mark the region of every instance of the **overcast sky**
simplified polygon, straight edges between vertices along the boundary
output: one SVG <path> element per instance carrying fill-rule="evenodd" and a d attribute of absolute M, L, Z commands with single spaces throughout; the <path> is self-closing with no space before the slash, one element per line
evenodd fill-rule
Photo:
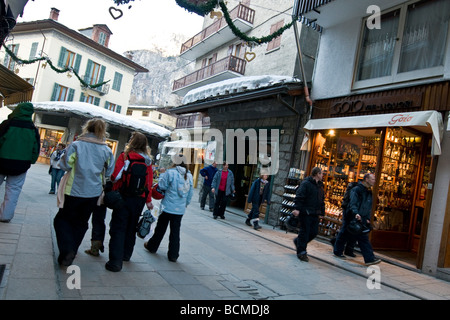
<path fill-rule="evenodd" d="M 179 54 L 180 46 L 170 42 L 174 34 L 182 34 L 188 39 L 202 30 L 203 17 L 187 11 L 176 4 L 175 0 L 138 0 L 132 1 L 127 5 L 118 6 L 111 0 L 29 0 L 24 9 L 23 17 L 18 17 L 18 22 L 48 19 L 52 6 L 60 10 L 58 21 L 68 27 L 75 30 L 90 27 L 95 24 L 106 24 L 113 33 L 109 44 L 109 48 L 119 53 L 123 53 L 127 50 L 161 48 L 175 55 Z M 110 7 L 122 10 L 123 14 L 122 18 L 114 19 L 109 12 Z M 117 15 L 117 11 L 112 12 Z"/>

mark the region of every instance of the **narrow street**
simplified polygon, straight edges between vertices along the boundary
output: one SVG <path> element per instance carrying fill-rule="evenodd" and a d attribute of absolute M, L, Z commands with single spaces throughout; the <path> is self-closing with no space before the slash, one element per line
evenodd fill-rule
<path fill-rule="evenodd" d="M 57 251 L 52 222 L 56 210 L 56 196 L 48 194 L 50 179 L 47 165 L 35 164 L 29 171 L 14 218 L 10 224 L 0 223 L 0 263 L 6 266 L 0 286 L 0 297 L 5 300 L 26 299 L 47 299 L 54 300 L 77 299 L 164 300 L 251 300 L 255 299 L 284 300 L 352 299 L 373 300 L 448 299 L 450 295 L 450 283 L 383 262 L 379 266 L 381 274 L 380 288 L 369 285 L 367 269 L 362 263 L 362 256 L 345 261 L 332 257 L 329 245 L 318 241 L 313 241 L 310 246 L 310 263 L 298 261 L 291 241 L 295 235 L 263 224 L 261 231 L 256 231 L 245 225 L 243 216 L 227 212 L 225 220 L 214 220 L 209 212 L 200 210 L 197 191 L 187 213 L 182 220 L 181 252 L 177 264 L 167 260 L 167 234 L 157 254 L 151 254 L 144 249 L 143 240 L 138 238 L 131 261 L 124 264 L 122 272 L 112 273 L 105 270 L 104 265 L 107 260 L 109 235 L 106 235 L 105 252 L 99 257 L 92 257 L 83 252 L 90 246 L 90 229 L 86 235 L 74 263 L 79 269 L 81 277 L 79 281 L 80 289 L 70 289 L 71 273 L 56 264 Z M 105 221 L 110 221 L 110 210 Z M 3 184 L 0 190 L 3 196 L 4 188 Z"/>

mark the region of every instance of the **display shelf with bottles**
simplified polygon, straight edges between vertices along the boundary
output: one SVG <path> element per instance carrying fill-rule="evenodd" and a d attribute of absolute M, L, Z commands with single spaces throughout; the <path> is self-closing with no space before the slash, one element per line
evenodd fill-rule
<path fill-rule="evenodd" d="M 322 135 L 320 132 L 316 138 L 315 153 L 313 156 L 313 166 L 321 168 L 324 174 L 323 177 L 325 197 L 325 215 L 319 219 L 319 234 L 328 237 L 334 237 L 339 230 L 342 224 L 342 211 L 341 206 L 343 197 L 349 183 L 362 179 L 366 173 L 375 173 L 377 157 L 380 144 L 380 134 L 374 129 L 369 130 L 361 130 L 360 132 L 344 130 L 340 130 L 333 135 L 329 134 Z"/>
<path fill-rule="evenodd" d="M 421 138 L 416 136 L 409 137 L 407 132 L 400 130 L 395 130 L 389 129 L 387 132 L 385 146 L 382 157 L 383 158 L 380 177 L 378 187 L 378 202 L 376 206 L 374 225 L 374 230 L 401 232 L 405 233 L 409 232 L 417 185 L 417 181 L 419 170 L 420 158 Z"/>
<path fill-rule="evenodd" d="M 288 176 L 286 180 L 284 187 L 283 197 L 281 205 L 282 205 L 279 213 L 278 224 L 273 227 L 279 226 L 284 229 L 286 229 L 285 223 L 288 217 L 292 215 L 292 211 L 294 210 L 296 192 L 302 180 L 304 175 L 304 171 L 296 168 L 290 168 Z"/>

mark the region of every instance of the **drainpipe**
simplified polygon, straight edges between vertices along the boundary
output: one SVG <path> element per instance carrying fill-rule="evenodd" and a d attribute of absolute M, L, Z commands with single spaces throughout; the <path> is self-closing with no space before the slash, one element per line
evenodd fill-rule
<path fill-rule="evenodd" d="M 302 74 L 302 78 L 304 89 L 305 99 L 309 106 L 307 113 L 307 120 L 311 120 L 310 119 L 312 115 L 312 110 L 313 102 L 310 97 L 306 75 L 303 60 L 298 29 L 297 22 L 299 18 L 300 0 L 295 0 L 293 10 L 292 17 L 295 21 L 293 24 L 296 43 L 299 62 Z M 299 129 L 301 121 L 300 120 L 300 114 L 297 120 L 297 126 L 295 131 L 295 137 L 299 136 L 298 135 Z M 299 162 L 299 169 L 303 163 L 304 165 L 305 161 L 306 154 L 301 154 Z M 294 148 L 296 147 L 294 144 Z M 305 169 L 307 168 L 302 168 Z"/>

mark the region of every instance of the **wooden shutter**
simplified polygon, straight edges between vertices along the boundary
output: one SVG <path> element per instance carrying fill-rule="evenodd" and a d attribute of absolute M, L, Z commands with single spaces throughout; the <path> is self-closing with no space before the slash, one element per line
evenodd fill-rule
<path fill-rule="evenodd" d="M 60 86 L 56 83 L 55 82 L 53 89 L 50 101 L 56 101 L 57 92 L 59 87 Z"/>
<path fill-rule="evenodd" d="M 76 54 L 75 62 L 74 67 L 75 68 L 73 68 L 75 72 L 79 73 L 79 72 L 81 61 L 82 56 L 78 54 Z"/>
<path fill-rule="evenodd" d="M 34 59 L 36 56 L 38 44 L 38 42 L 33 42 L 31 47 L 29 59 L 30 60 Z"/>
<path fill-rule="evenodd" d="M 65 63 L 67 51 L 65 47 L 61 47 L 60 53 L 57 66 L 61 68 L 65 67 Z"/>

